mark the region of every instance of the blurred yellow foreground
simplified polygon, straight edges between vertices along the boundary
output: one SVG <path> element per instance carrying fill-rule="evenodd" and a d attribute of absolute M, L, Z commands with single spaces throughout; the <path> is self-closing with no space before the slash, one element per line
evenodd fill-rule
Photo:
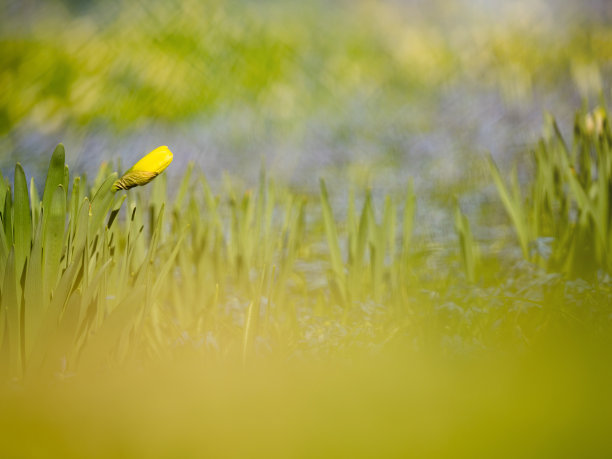
<path fill-rule="evenodd" d="M 563 358 L 557 348 L 553 357 L 545 351 L 519 357 L 509 352 L 505 359 L 422 357 L 385 354 L 377 358 L 355 358 L 351 363 L 335 361 L 288 364 L 261 363 L 248 368 L 206 363 L 192 359 L 127 373 L 117 370 L 114 374 L 79 376 L 44 385 L 4 386 L 1 394 L 0 441 L 3 457 L 418 457 L 608 457 L 612 452 L 610 437 L 610 366 L 584 347 L 579 351 L 566 344 Z"/>

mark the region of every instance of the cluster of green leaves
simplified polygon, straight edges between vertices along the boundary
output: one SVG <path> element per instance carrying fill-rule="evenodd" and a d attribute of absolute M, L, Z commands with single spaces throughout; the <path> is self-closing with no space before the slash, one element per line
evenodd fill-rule
<path fill-rule="evenodd" d="M 390 295 L 398 296 L 393 303 L 398 305 L 406 295 L 406 279 L 409 275 L 410 267 L 411 240 L 416 200 L 411 184 L 408 188 L 403 204 L 401 240 L 398 247 L 397 227 L 398 213 L 397 205 L 390 196 L 386 196 L 381 222 L 377 222 L 370 192 L 366 192 L 361 212 L 357 213 L 355 206 L 355 197 L 352 192 L 349 198 L 347 217 L 344 224 L 347 240 L 347 256 L 344 262 L 338 235 L 338 224 L 332 210 L 325 182 L 321 181 L 321 198 L 323 219 L 330 256 L 331 269 L 329 278 L 332 289 L 336 296 L 338 303 L 350 308 L 359 302 L 372 298 L 375 302 L 388 301 Z"/>
<path fill-rule="evenodd" d="M 522 193 L 516 169 L 512 172 L 509 187 L 505 182 L 495 164 L 490 160 L 490 169 L 501 198 L 517 234 L 523 254 L 526 259 L 536 261 L 551 271 L 563 272 L 573 277 L 594 278 L 598 271 L 612 273 L 612 133 L 606 111 L 600 107 L 592 113 L 578 112 L 575 119 L 573 141 L 569 147 L 553 118 L 549 116 L 546 136 L 539 143 L 533 153 L 534 165 L 534 175 L 526 193 Z"/>
<path fill-rule="evenodd" d="M 0 275 L 1 279 L 0 342 L 2 360 L 9 363 L 1 367 L 14 377 L 74 367 L 84 350 L 95 355 L 113 348 L 125 333 L 129 332 L 160 287 L 164 269 L 153 277 L 154 261 L 165 253 L 158 236 L 163 214 L 163 204 L 151 207 L 150 218 L 155 222 L 147 243 L 142 239 L 142 215 L 131 202 L 132 212 L 120 229 L 116 222 L 118 213 L 126 196 L 119 197 L 110 189 L 118 176 L 103 166 L 93 183 L 89 185 L 85 176 L 75 176 L 69 191 L 70 175 L 65 162 L 65 148 L 60 144 L 53 152 L 41 200 L 33 178 L 28 186 L 22 166 L 16 164 L 13 189 L 3 177 L 0 186 L 2 230 L 0 234 Z M 166 256 L 165 273 L 170 265 L 174 253 Z"/>

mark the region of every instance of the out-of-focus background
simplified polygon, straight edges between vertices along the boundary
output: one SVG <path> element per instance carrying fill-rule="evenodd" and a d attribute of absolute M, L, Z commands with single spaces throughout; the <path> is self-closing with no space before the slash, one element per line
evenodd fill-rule
<path fill-rule="evenodd" d="M 177 154 L 169 176 L 179 175 L 187 161 L 196 161 L 214 183 L 226 171 L 249 182 L 254 181 L 262 164 L 279 180 L 310 189 L 321 176 L 385 186 L 404 183 L 407 177 L 415 177 L 417 188 L 436 188 L 439 184 L 465 186 L 465 178 L 477 179 L 479 172 L 469 159 L 490 151 L 498 160 L 510 162 L 540 135 L 543 111 L 552 111 L 567 128 L 582 100 L 597 102 L 599 94 L 609 94 L 612 69 L 612 8 L 607 0 L 532 0 L 334 1 L 192 1 L 2 0 L 0 16 L 0 168 L 9 170 L 17 158 L 35 175 L 46 167 L 45 157 L 59 140 L 66 144 L 69 164 L 75 171 L 95 171 L 102 160 L 121 160 L 126 164 L 160 144 L 168 144 Z"/>

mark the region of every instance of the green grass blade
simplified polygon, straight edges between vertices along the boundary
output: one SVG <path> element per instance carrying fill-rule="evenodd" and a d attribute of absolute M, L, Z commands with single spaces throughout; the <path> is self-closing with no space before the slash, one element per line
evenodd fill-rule
<path fill-rule="evenodd" d="M 26 260 L 30 255 L 32 236 L 32 218 L 26 178 L 23 169 L 18 162 L 15 168 L 14 187 L 15 185 L 14 207 L 14 230 L 15 252 L 15 260 L 16 272 L 19 278 L 25 264 Z"/>
<path fill-rule="evenodd" d="M 345 284 L 345 277 L 344 266 L 342 259 L 338 236 L 337 228 L 330 203 L 327 188 L 322 178 L 320 181 L 320 192 L 324 227 L 330 253 L 331 266 L 337 288 L 343 302 L 346 300 Z"/>
<path fill-rule="evenodd" d="M 3 228 L 7 244 L 7 246 L 12 246 L 14 241 L 13 236 L 14 236 L 13 227 L 13 209 L 12 194 L 9 186 L 5 198 L 3 216 Z"/>
<path fill-rule="evenodd" d="M 53 198 L 58 186 L 63 184 L 65 177 L 65 150 L 63 144 L 58 144 L 53 153 L 51 158 L 47 174 L 43 195 L 43 217 L 45 223 L 48 217 L 49 211 Z"/>
<path fill-rule="evenodd" d="M 37 188 L 35 184 L 34 177 L 31 177 L 29 190 L 30 194 L 30 202 L 32 214 L 32 224 L 33 228 L 37 228 L 41 221 L 41 203 Z"/>
<path fill-rule="evenodd" d="M 9 252 L 9 246 L 4 231 L 0 227 L 0 279 L 4 279 L 4 271 Z"/>
<path fill-rule="evenodd" d="M 194 168 L 194 163 L 189 163 L 180 184 L 175 200 L 174 204 L 174 208 L 178 211 L 182 211 L 186 203 L 185 201 L 191 186 L 192 186 L 191 179 Z"/>
<path fill-rule="evenodd" d="M 2 292 L 2 306 L 5 312 L 7 327 L 9 351 L 9 370 L 12 377 L 20 377 L 22 370 L 21 319 L 21 306 L 17 294 L 17 281 L 15 261 L 15 249 L 11 248 L 7 261 Z"/>
<path fill-rule="evenodd" d="M 46 224 L 43 230 L 43 292 L 45 300 L 49 298 L 49 295 L 55 286 L 60 269 L 60 261 L 64 247 L 64 234 L 66 218 L 66 194 L 63 185 L 58 185 L 52 197 L 48 210 Z"/>
<path fill-rule="evenodd" d="M 117 177 L 117 173 L 112 173 L 101 183 L 91 201 L 90 210 L 90 219 L 89 224 L 88 239 L 92 241 L 96 232 L 100 230 L 103 226 L 103 222 L 111 207 L 116 195 L 112 190 L 112 186 Z"/>
<path fill-rule="evenodd" d="M 2 174 L 0 172 L 0 214 L 2 217 L 3 222 L 4 220 L 5 202 L 8 191 L 9 193 L 10 187 L 9 185 L 6 181 Z"/>
<path fill-rule="evenodd" d="M 456 204 L 455 213 L 455 228 L 459 237 L 461 256 L 467 280 L 471 283 L 475 282 L 477 278 L 478 258 L 478 249 L 475 241 L 473 237 L 469 222 L 466 216 L 461 211 L 458 204 Z"/>
<path fill-rule="evenodd" d="M 413 184 L 411 180 L 407 187 L 407 188 L 404 206 L 402 232 L 402 255 L 405 261 L 407 261 L 410 252 L 412 235 L 413 231 L 415 211 L 416 211 L 416 197 L 414 193 Z"/>
<path fill-rule="evenodd" d="M 368 189 L 360 217 L 358 230 L 357 233 L 357 241 L 355 255 L 355 265 L 357 269 L 360 269 L 364 262 L 364 258 L 367 245 L 370 234 L 370 230 L 371 224 L 370 220 L 371 216 L 371 193 Z"/>
<path fill-rule="evenodd" d="M 492 157 L 489 155 L 488 159 L 489 169 L 494 181 L 503 204 L 507 212 L 511 219 L 514 228 L 517 234 L 524 258 L 529 259 L 529 231 L 520 200 L 520 196 L 515 193 L 511 194 L 503 180 L 499 171 Z"/>
<path fill-rule="evenodd" d="M 24 321 L 25 349 L 25 358 L 27 363 L 33 347 L 35 338 L 37 336 L 45 312 L 48 305 L 48 298 L 44 299 L 42 285 L 43 278 L 42 261 L 42 225 L 39 225 L 34 235 L 30 260 L 27 267 L 26 279 L 24 293 L 25 298 Z"/>

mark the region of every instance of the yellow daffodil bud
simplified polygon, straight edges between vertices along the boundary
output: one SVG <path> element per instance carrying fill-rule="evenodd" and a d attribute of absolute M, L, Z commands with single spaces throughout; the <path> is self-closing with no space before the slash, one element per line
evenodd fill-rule
<path fill-rule="evenodd" d="M 126 190 L 136 186 L 141 186 L 148 183 L 167 168 L 173 159 L 173 155 L 167 146 L 160 146 L 142 158 L 124 174 L 121 178 L 114 182 L 112 190 L 116 191 L 121 189 Z"/>
<path fill-rule="evenodd" d="M 606 121 L 606 112 L 602 107 L 597 107 L 592 113 L 588 113 L 585 117 L 584 123 L 585 127 L 585 132 L 590 135 L 595 134 L 600 137 L 603 134 Z"/>
<path fill-rule="evenodd" d="M 606 114 L 605 110 L 601 107 L 599 107 L 594 110 L 593 114 L 595 123 L 595 131 L 597 135 L 602 135 L 604 131 L 604 127 L 606 120 Z"/>

